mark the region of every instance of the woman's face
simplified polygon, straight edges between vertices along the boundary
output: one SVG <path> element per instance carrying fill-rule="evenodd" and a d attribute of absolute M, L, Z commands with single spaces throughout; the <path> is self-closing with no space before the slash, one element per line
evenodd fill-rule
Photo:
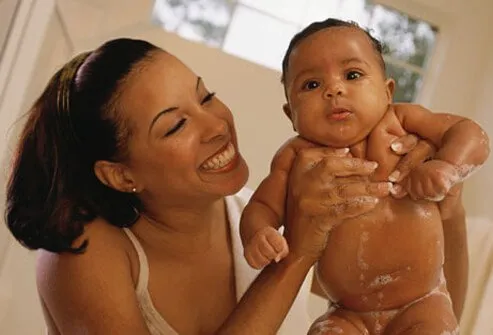
<path fill-rule="evenodd" d="M 248 167 L 239 152 L 233 117 L 230 110 L 211 92 L 206 88 L 204 81 L 175 57 L 167 53 L 160 51 L 153 54 L 150 60 L 143 61 L 133 73 L 129 76 L 119 101 L 123 109 L 123 117 L 129 121 L 132 132 L 129 142 L 129 157 L 126 163 L 137 185 L 142 197 L 159 197 L 159 201 L 177 205 L 197 201 L 216 198 L 235 193 L 244 186 L 248 178 Z"/>

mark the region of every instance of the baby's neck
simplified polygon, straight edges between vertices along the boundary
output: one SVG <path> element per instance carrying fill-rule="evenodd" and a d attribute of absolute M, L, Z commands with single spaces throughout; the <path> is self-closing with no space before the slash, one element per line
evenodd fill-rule
<path fill-rule="evenodd" d="M 355 144 L 351 145 L 350 148 L 350 152 L 353 157 L 362 158 L 360 159 L 365 159 L 366 157 L 368 137 L 365 137 L 365 138 Z"/>

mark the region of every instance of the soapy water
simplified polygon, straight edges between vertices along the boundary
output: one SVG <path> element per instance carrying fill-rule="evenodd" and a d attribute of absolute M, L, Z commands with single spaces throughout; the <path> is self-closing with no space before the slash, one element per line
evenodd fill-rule
<path fill-rule="evenodd" d="M 429 201 L 438 202 L 442 201 L 446 196 L 452 187 L 459 183 L 460 183 L 467 179 L 472 175 L 478 171 L 483 165 L 479 165 L 465 164 L 460 166 L 456 167 L 454 174 L 449 174 L 445 176 L 446 180 L 445 181 L 446 184 L 444 193 L 440 193 L 432 197 L 424 197 L 424 199 Z"/>
<path fill-rule="evenodd" d="M 394 278 L 389 274 L 385 274 L 387 275 L 380 275 L 375 278 L 370 284 L 369 287 L 373 288 L 376 287 L 381 287 L 393 282 L 399 278 Z"/>
<path fill-rule="evenodd" d="M 468 178 L 473 174 L 477 172 L 482 166 L 483 165 L 475 165 L 469 164 L 465 164 L 458 167 L 457 168 L 457 169 L 460 179 L 459 183 L 460 182 L 461 182 Z"/>
<path fill-rule="evenodd" d="M 344 334 L 343 329 L 335 325 L 333 321 L 329 319 L 329 320 L 320 321 L 316 323 L 313 327 L 315 328 L 311 334 L 317 335 L 319 334 L 323 334 L 327 332 L 331 332 L 337 334 Z"/>
<path fill-rule="evenodd" d="M 423 206 L 418 206 L 416 210 L 418 215 L 423 219 L 429 219 L 433 216 L 433 212 L 429 209 L 428 209 Z"/>
<path fill-rule="evenodd" d="M 460 334 L 460 330 L 458 326 L 457 328 L 451 331 L 444 331 L 439 335 L 458 335 Z"/>
<path fill-rule="evenodd" d="M 369 233 L 367 232 L 363 232 L 360 237 L 360 241 L 357 253 L 357 258 L 358 265 L 361 270 L 367 270 L 369 269 L 369 265 L 368 265 L 363 258 L 364 250 L 364 245 L 369 239 Z"/>

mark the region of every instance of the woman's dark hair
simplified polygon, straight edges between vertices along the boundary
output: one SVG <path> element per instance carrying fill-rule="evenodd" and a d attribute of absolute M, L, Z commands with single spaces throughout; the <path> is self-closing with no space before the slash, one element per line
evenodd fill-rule
<path fill-rule="evenodd" d="M 371 42 L 373 47 L 379 58 L 383 72 L 385 74 L 385 63 L 382 55 L 384 51 L 384 48 L 381 42 L 372 36 L 370 32 L 360 27 L 356 22 L 350 21 L 345 21 L 333 18 L 329 18 L 323 21 L 313 22 L 295 35 L 291 40 L 282 62 L 282 72 L 281 83 L 285 82 L 287 72 L 289 64 L 289 59 L 292 52 L 299 43 L 316 32 L 325 29 L 337 27 L 345 27 L 358 29 L 366 33 Z"/>
<path fill-rule="evenodd" d="M 99 160 L 117 161 L 125 158 L 127 141 L 131 134 L 131 125 L 121 115 L 118 97 L 123 93 L 125 81 L 133 70 L 145 60 L 150 58 L 157 47 L 145 41 L 121 38 L 109 41 L 90 53 L 80 54 L 66 64 L 52 77 L 44 91 L 30 110 L 18 143 L 7 188 L 6 222 L 12 234 L 21 244 L 30 249 L 42 248 L 54 252 L 65 252 L 80 253 L 86 249 L 88 242 L 84 241 L 78 246 L 73 246 L 75 240 L 83 233 L 85 224 L 100 216 L 115 226 L 122 227 L 132 225 L 138 216 L 136 209 L 139 205 L 137 197 L 130 193 L 119 192 L 102 184 L 94 174 L 94 163 Z"/>

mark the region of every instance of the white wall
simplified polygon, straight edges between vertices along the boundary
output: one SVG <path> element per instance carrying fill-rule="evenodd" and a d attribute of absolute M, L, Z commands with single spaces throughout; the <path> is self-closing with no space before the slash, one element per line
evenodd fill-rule
<path fill-rule="evenodd" d="M 493 22 L 489 22 L 489 31 L 482 32 L 486 38 L 485 45 L 490 49 L 485 51 L 483 58 L 485 61 L 479 70 L 475 79 L 476 85 L 474 85 L 475 99 L 470 103 L 475 112 L 474 117 L 484 128 L 489 135 L 492 143 L 493 141 Z M 475 213 L 485 216 L 489 218 L 493 218 L 493 210 L 491 192 L 493 188 L 493 158 L 492 157 L 482 169 L 467 186 L 465 196 L 467 207 L 471 213 Z M 490 9 L 488 13 L 493 14 L 493 9 Z M 493 8 L 493 2 L 489 7 Z"/>
<path fill-rule="evenodd" d="M 273 153 L 284 140 L 292 134 L 290 125 L 283 115 L 281 108 L 284 98 L 279 79 L 279 73 L 223 53 L 218 50 L 184 40 L 147 23 L 152 0 L 57 0 L 57 13 L 49 15 L 40 11 L 31 20 L 32 29 L 25 37 L 25 41 L 8 68 L 10 77 L 2 76 L 2 69 L 6 69 L 5 64 L 0 64 L 0 101 L 0 157 L 10 157 L 6 150 L 9 140 L 4 136 L 13 123 L 39 93 L 49 77 L 59 65 L 75 52 L 95 47 L 105 39 L 120 36 L 142 37 L 163 47 L 183 60 L 205 79 L 208 86 L 231 107 L 236 119 L 241 149 L 251 168 L 250 186 L 255 187 L 266 173 Z M 420 97 L 423 104 L 436 110 L 453 112 L 477 119 L 493 137 L 493 115 L 490 111 L 493 107 L 493 29 L 489 19 L 493 13 L 493 0 L 381 0 L 398 8 L 406 10 L 438 24 L 441 32 L 437 47 L 437 52 L 430 63 L 430 75 L 425 79 L 424 90 Z M 32 274 L 32 256 L 26 261 L 25 251 L 9 240 L 4 229 L 0 229 L 0 329 L 12 329 L 8 334 L 32 334 L 38 326 L 34 323 L 28 324 L 22 320 L 28 316 L 40 318 L 39 309 L 34 308 L 21 313 L 26 304 L 34 301 L 35 292 Z M 465 202 L 470 214 L 493 218 L 493 207 L 489 205 L 487 192 L 493 187 L 491 163 L 476 174 L 468 184 Z M 31 0 L 46 7 L 55 0 Z M 45 40 L 43 26 L 49 30 Z M 0 173 L 0 185 L 5 181 Z M 6 90 L 2 90 L 3 84 L 7 84 Z M 31 77 L 32 68 L 35 75 Z"/>

